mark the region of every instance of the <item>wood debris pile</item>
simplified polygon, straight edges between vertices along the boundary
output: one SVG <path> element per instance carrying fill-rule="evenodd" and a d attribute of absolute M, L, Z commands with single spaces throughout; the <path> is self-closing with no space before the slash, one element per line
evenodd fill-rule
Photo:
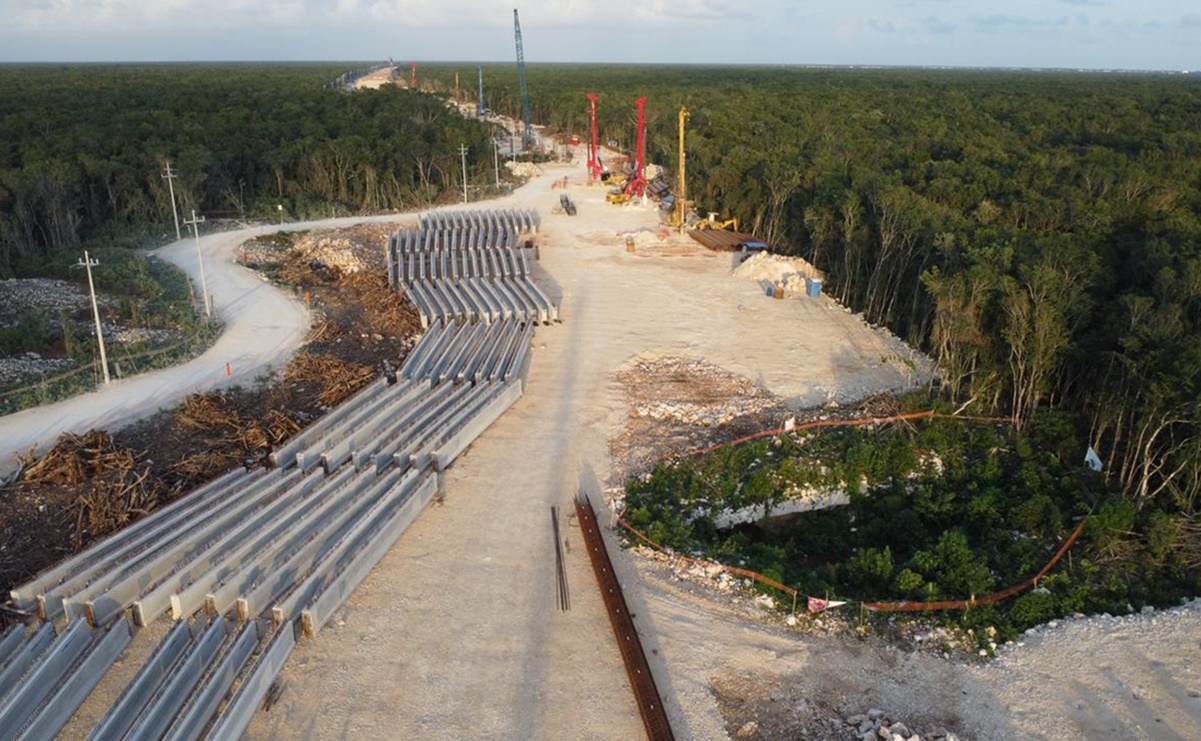
<path fill-rule="evenodd" d="M 166 488 L 156 476 L 152 475 L 150 462 L 142 460 L 132 449 L 117 446 L 107 432 L 93 430 L 81 436 L 65 432 L 47 453 L 38 459 L 31 453 L 19 459 L 24 469 L 22 484 L 34 486 L 80 487 L 74 503 L 75 527 L 73 538 L 77 545 L 118 529 L 153 510 L 166 492 Z"/>
<path fill-rule="evenodd" d="M 319 401 L 325 407 L 335 406 L 371 382 L 376 376 L 375 370 L 369 366 L 344 361 L 329 355 L 302 354 L 295 357 L 288 365 L 284 375 L 284 380 L 291 383 L 314 384 L 320 388 Z"/>
<path fill-rule="evenodd" d="M 172 466 L 171 472 L 190 485 L 211 478 L 214 472 L 225 471 L 239 463 L 251 464 L 268 453 L 272 448 L 300 431 L 301 426 L 289 413 L 276 409 L 269 410 L 261 420 L 246 420 L 233 402 L 222 393 L 189 395 L 175 416 L 176 422 L 182 427 L 202 432 L 209 438 L 205 451 L 185 457 Z"/>
<path fill-rule="evenodd" d="M 415 312 L 408 299 L 400 292 L 390 287 L 385 276 L 378 271 L 364 271 L 350 275 L 341 282 L 342 287 L 358 291 L 361 306 L 366 307 L 365 317 L 375 332 L 397 336 L 417 335 L 422 332 Z"/>

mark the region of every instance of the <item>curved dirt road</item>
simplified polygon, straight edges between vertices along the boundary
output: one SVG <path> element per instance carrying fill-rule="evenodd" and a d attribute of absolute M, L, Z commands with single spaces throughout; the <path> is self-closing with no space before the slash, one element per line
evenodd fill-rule
<path fill-rule="evenodd" d="M 405 214 L 331 219 L 256 227 L 202 236 L 200 241 L 213 308 L 226 327 L 214 345 L 203 354 L 183 364 L 119 380 L 88 393 L 0 418 L 0 476 L 16 469 L 15 453 L 27 451 L 34 446 L 43 453 L 62 432 L 81 433 L 94 428 L 112 429 L 147 416 L 189 394 L 235 384 L 249 384 L 265 372 L 284 363 L 301 344 L 310 326 L 309 314 L 300 301 L 234 262 L 236 248 L 247 240 L 264 233 L 347 227 L 360 223 L 404 221 Z M 199 291 L 200 279 L 195 239 L 186 238 L 151 252 L 187 272 Z"/>

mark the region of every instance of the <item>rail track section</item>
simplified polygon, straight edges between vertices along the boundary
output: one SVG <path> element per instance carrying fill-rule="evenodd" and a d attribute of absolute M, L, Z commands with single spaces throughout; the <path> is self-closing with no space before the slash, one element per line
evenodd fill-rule
<path fill-rule="evenodd" d="M 532 280 L 527 245 L 538 227 L 538 215 L 532 211 L 466 211 L 462 212 L 432 212 L 421 217 L 417 228 L 398 231 L 390 237 L 387 251 L 389 280 L 392 286 L 405 292 L 417 307 L 424 329 L 437 322 L 447 323 L 515 321 L 545 323 L 558 321 L 558 308 Z"/>
<path fill-rule="evenodd" d="M 556 314 L 550 309 L 494 313 L 457 310 L 435 318 L 392 382 L 385 378 L 373 383 L 269 455 L 271 467 L 231 471 L 36 577 L 10 593 L 13 604 L 37 617 L 0 635 L 0 740 L 53 738 L 70 720 L 141 629 L 159 619 L 175 623 L 91 733 L 93 739 L 226 739 L 240 737 L 298 642 L 316 635 L 435 494 L 443 471 L 521 396 L 534 325 Z M 514 240 L 537 227 L 534 214 L 517 212 L 450 213 L 424 216 L 422 224 L 434 244 L 456 239 L 455 234 L 481 233 L 485 242 L 465 264 L 498 266 L 479 280 L 532 281 Z M 438 272 L 423 283 L 436 295 L 449 297 L 453 274 Z"/>

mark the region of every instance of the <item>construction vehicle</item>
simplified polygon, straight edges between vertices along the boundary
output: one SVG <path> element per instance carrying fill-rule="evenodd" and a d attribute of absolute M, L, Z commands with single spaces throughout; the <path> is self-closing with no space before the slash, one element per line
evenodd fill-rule
<path fill-rule="evenodd" d="M 737 232 L 739 224 L 737 217 L 722 221 L 717 221 L 716 218 L 718 214 L 714 212 L 709 212 L 708 219 L 698 221 L 693 228 L 699 230 L 712 229 L 721 230 L 726 229 L 730 229 Z"/>
<path fill-rule="evenodd" d="M 630 195 L 623 190 L 617 189 L 619 190 L 612 190 L 606 194 L 606 201 L 611 204 L 620 205 L 630 202 Z"/>

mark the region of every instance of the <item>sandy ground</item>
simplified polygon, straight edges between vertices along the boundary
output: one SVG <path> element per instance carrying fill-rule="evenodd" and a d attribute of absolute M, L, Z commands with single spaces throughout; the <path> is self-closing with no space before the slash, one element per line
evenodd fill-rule
<path fill-rule="evenodd" d="M 386 85 L 393 83 L 398 68 L 394 66 L 378 70 L 360 79 L 355 82 L 355 89 L 378 89 Z"/>
<path fill-rule="evenodd" d="M 800 405 L 824 401 L 839 389 L 905 385 L 905 371 L 886 340 L 826 299 L 782 301 L 767 298 L 758 283 L 730 277 L 732 255 L 709 253 L 685 240 L 661 247 L 643 238 L 634 254 L 627 252 L 619 233 L 656 226 L 652 210 L 605 205 L 603 188 L 573 187 L 580 216 L 549 215 L 559 196 L 550 184 L 564 174 L 581 177 L 580 169 L 549 165 L 547 175 L 523 189 L 509 202 L 542 210 L 540 283 L 560 304 L 564 324 L 538 329 L 525 397 L 480 439 L 446 476 L 444 503 L 423 514 L 318 639 L 301 645 L 282 677 L 287 689 L 276 706 L 252 725 L 251 738 L 479 738 L 483 739 L 638 738 L 642 731 L 586 557 L 577 548 L 566 556 L 573 610 L 556 613 L 549 506 L 568 508 L 577 489 L 597 494 L 609 482 L 608 441 L 621 431 L 628 409 L 614 374 L 642 354 L 696 356 L 751 378 Z M 721 738 L 721 721 L 707 690 L 671 669 L 672 657 L 654 653 L 673 718 L 684 738 Z M 635 585 L 630 598 L 653 647 L 662 625 Z M 573 521 L 566 529 L 569 544 L 580 544 Z M 700 612 L 688 621 L 698 625 L 709 618 Z"/>

